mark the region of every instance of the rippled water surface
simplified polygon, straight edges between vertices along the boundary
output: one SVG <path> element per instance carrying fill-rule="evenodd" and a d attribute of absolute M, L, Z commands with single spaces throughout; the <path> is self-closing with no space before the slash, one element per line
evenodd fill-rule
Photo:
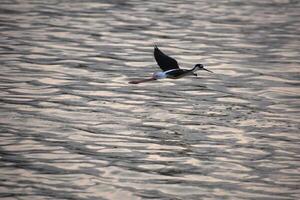
<path fill-rule="evenodd" d="M 3 0 L 0 6 L 0 145 L 0 199 L 129 199 L 273 199 L 287 200 L 300 198 L 300 100 L 300 2 L 296 0 L 229 0 L 211 1 L 139 0 L 37 1 L 31 0 L 10 1 Z M 183 68 L 191 68 L 197 63 L 202 63 L 215 74 L 199 72 L 197 77 L 187 77 L 177 80 L 164 80 L 136 85 L 127 84 L 134 78 L 144 78 L 159 70 L 153 57 L 153 44 L 158 44 L 161 50 L 177 59 Z"/>

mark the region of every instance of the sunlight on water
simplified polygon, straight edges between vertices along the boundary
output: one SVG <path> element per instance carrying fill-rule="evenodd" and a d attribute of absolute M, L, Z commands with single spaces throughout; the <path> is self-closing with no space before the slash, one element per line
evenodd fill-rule
<path fill-rule="evenodd" d="M 299 61 L 300 56 L 299 17 L 300 2 L 294 0 L 214 1 L 137 0 L 121 1 L 36 1 L 32 0 L 16 1 L 3 0 L 0 7 L 1 38 L 0 51 L 1 55 L 0 86 L 0 142 L 1 176 L 0 199 L 9 199 L 198 199 L 277 199 L 288 200 L 299 199 L 300 166 L 299 157 L 300 88 Z M 197 77 L 187 77 L 177 80 L 161 80 L 137 85 L 127 84 L 130 80 L 150 77 L 158 68 L 153 57 L 154 43 L 167 54 L 177 59 L 181 68 L 191 68 L 197 63 L 202 63 L 215 73 L 199 72 Z"/>

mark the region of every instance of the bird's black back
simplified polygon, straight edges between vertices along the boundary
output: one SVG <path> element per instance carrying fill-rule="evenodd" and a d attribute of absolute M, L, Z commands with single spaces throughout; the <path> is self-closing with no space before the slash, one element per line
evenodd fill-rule
<path fill-rule="evenodd" d="M 179 69 L 179 66 L 176 60 L 175 59 L 168 56 L 161 51 L 159 49 L 155 44 L 154 51 L 154 56 L 156 61 L 160 68 L 164 71 L 166 71 L 174 69 Z"/>

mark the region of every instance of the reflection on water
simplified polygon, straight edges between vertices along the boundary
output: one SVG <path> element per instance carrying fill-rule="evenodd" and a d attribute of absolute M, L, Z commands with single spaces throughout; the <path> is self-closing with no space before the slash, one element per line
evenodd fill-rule
<path fill-rule="evenodd" d="M 223 1 L 174 1 L 170 0 L 156 1 L 49 1 L 2 1 L 0 8 L 1 23 L 0 120 L 1 198 L 6 199 L 250 199 L 300 199 L 299 124 L 300 120 L 299 87 L 300 28 L 299 2 L 291 0 Z M 139 77 L 147 77 L 157 69 L 153 56 L 153 43 L 159 45 L 162 50 L 176 58 L 182 66 L 188 68 L 197 63 L 203 63 L 216 74 L 202 73 L 197 77 L 189 77 L 178 80 L 166 80 L 138 85 L 127 85 L 129 79 Z"/>

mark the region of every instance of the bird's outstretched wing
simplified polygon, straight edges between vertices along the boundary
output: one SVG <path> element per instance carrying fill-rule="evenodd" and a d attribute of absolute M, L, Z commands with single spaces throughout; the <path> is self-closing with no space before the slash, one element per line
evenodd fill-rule
<path fill-rule="evenodd" d="M 155 44 L 154 51 L 154 56 L 156 61 L 160 68 L 164 71 L 166 71 L 174 69 L 179 69 L 179 66 L 176 60 L 175 59 L 168 56 L 161 51 L 159 49 Z"/>

